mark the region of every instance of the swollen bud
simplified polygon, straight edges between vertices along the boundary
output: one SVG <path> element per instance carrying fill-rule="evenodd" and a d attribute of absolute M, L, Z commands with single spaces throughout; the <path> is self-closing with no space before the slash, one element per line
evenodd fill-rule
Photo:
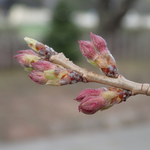
<path fill-rule="evenodd" d="M 35 40 L 31 38 L 27 37 L 24 38 L 24 39 L 28 44 L 28 46 L 36 52 L 38 53 L 40 49 L 44 47 L 44 43 L 43 45 L 42 43 Z"/>
<path fill-rule="evenodd" d="M 113 56 L 111 54 L 107 47 L 106 41 L 100 36 L 96 35 L 91 32 L 90 34 L 92 42 L 94 46 L 96 51 L 101 55 L 99 56 L 101 57 L 97 58 L 96 63 L 100 65 L 98 65 L 99 67 L 99 69 L 100 67 L 102 71 L 106 76 L 113 77 L 118 77 L 119 73 L 118 74 L 118 69 L 117 69 L 115 60 Z"/>
<path fill-rule="evenodd" d="M 31 79 L 37 83 L 41 84 L 54 85 L 60 85 L 73 84 L 78 82 L 82 82 L 83 80 L 81 74 L 75 72 L 68 69 L 64 68 L 63 67 L 52 63 L 48 61 L 41 61 L 41 60 L 32 64 L 32 67 L 37 71 L 32 71 L 30 75 L 29 76 Z"/>
<path fill-rule="evenodd" d="M 58 85 L 62 85 L 60 83 L 61 78 L 67 74 L 68 73 L 65 68 L 60 67 L 57 65 L 53 64 L 48 61 L 38 61 L 32 64 L 33 68 L 37 71 L 32 71 L 30 75 L 29 76 L 31 79 L 37 83 L 42 84 Z"/>
<path fill-rule="evenodd" d="M 92 88 L 88 89 L 85 89 L 79 93 L 75 100 L 79 102 L 81 102 L 85 97 L 92 96 L 98 96 L 103 92 L 107 90 L 106 88 L 90 89 Z"/>
<path fill-rule="evenodd" d="M 52 55 L 57 54 L 57 52 L 56 52 L 51 48 L 46 45 L 42 44 L 44 43 L 38 42 L 38 41 L 28 37 L 25 37 L 24 39 L 27 43 L 29 47 L 35 51 L 37 53 L 42 56 L 46 56 L 44 57 L 49 58 L 51 54 Z"/>
<path fill-rule="evenodd" d="M 31 71 L 31 74 L 29 75 L 28 76 L 35 82 L 39 84 L 47 84 L 45 83 L 49 80 L 45 77 L 44 73 L 36 70 Z"/>
<path fill-rule="evenodd" d="M 42 71 L 42 72 L 46 70 L 49 70 L 55 68 L 56 65 L 53 64 L 48 61 L 38 61 L 32 64 L 32 65 L 35 70 Z"/>
<path fill-rule="evenodd" d="M 107 50 L 108 52 L 107 48 L 107 44 L 105 40 L 100 36 L 96 35 L 91 32 L 90 31 L 90 36 L 93 44 L 95 48 L 98 52 L 102 54 L 103 53 L 108 53 Z"/>
<path fill-rule="evenodd" d="M 89 62 L 95 66 L 101 69 L 103 73 L 107 76 L 116 78 L 119 75 L 115 60 L 107 48 L 107 45 L 104 39 L 101 37 L 92 33 L 90 33 L 91 39 L 93 41 L 79 41 L 79 46 L 82 54 L 87 58 L 88 62 Z"/>
<path fill-rule="evenodd" d="M 82 54 L 86 57 L 89 62 L 96 66 L 96 63 L 95 65 L 94 60 L 98 57 L 98 53 L 96 52 L 92 43 L 93 42 L 87 41 L 80 41 L 82 40 L 78 41 L 79 42 L 79 46 Z"/>
<path fill-rule="evenodd" d="M 80 102 L 81 102 L 79 106 L 79 111 L 80 111 L 86 114 L 93 114 L 98 111 L 107 109 L 111 107 L 115 104 L 121 103 L 121 102 L 126 100 L 130 95 L 131 97 L 131 92 L 127 90 L 122 89 L 113 87 L 109 87 L 108 89 L 104 88 L 94 89 L 86 89 L 80 92 L 76 99 L 74 99 Z"/>
<path fill-rule="evenodd" d="M 25 67 L 26 70 L 32 70 L 33 66 L 32 68 L 32 63 L 34 63 L 41 59 L 38 55 L 31 50 L 21 50 L 17 52 L 21 54 L 19 54 L 14 56 L 14 58 L 16 58 L 19 63 L 24 67 Z"/>
<path fill-rule="evenodd" d="M 79 106 L 79 111 L 80 111 L 86 114 L 93 114 L 100 110 L 101 109 L 105 108 L 109 106 L 109 101 L 105 100 L 101 95 L 99 96 L 89 96 L 84 98 L 81 102 Z"/>

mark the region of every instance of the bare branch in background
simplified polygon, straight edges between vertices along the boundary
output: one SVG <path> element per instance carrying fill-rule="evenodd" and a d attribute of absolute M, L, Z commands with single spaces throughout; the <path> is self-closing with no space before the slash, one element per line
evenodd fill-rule
<path fill-rule="evenodd" d="M 123 0 L 119 1 L 113 0 L 100 0 L 96 1 L 96 9 L 98 13 L 98 14 L 100 17 L 100 24 L 97 32 L 102 34 L 103 33 L 107 33 L 116 31 L 116 29 L 118 29 L 120 25 L 120 23 L 123 17 L 132 6 L 137 0 Z"/>

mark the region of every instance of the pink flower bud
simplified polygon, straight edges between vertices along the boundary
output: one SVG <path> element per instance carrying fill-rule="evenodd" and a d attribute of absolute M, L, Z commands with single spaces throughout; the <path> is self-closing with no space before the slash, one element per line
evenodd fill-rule
<path fill-rule="evenodd" d="M 92 32 L 90 33 L 91 39 L 93 41 L 79 41 L 80 47 L 80 49 L 82 53 L 87 59 L 90 63 L 97 67 L 101 69 L 104 74 L 110 77 L 114 77 L 114 78 L 118 77 L 119 73 L 118 74 L 118 69 L 117 69 L 115 60 L 107 48 L 107 45 L 105 41 L 102 37 L 99 36 L 92 33 Z"/>
<path fill-rule="evenodd" d="M 36 70 L 31 71 L 31 74 L 29 75 L 28 76 L 35 82 L 39 84 L 47 84 L 45 83 L 49 80 L 45 77 L 44 73 Z"/>
<path fill-rule="evenodd" d="M 91 43 L 93 42 L 87 41 L 80 41 L 82 40 L 78 41 L 79 42 L 79 46 L 82 54 L 88 59 L 94 61 L 95 59 L 98 55 L 94 48 L 93 44 Z"/>
<path fill-rule="evenodd" d="M 87 96 L 89 97 L 85 97 L 81 102 L 79 106 L 79 111 L 80 111 L 86 114 L 93 114 L 99 110 L 106 108 L 109 106 L 109 101 L 104 99 L 102 96 Z"/>
<path fill-rule="evenodd" d="M 80 111 L 86 114 L 93 114 L 99 110 L 103 110 L 107 109 L 111 107 L 115 104 L 121 103 L 121 102 L 126 100 L 130 95 L 131 97 L 131 92 L 127 90 L 122 89 L 113 87 L 109 87 L 108 90 L 106 88 L 92 89 L 86 89 L 80 92 L 76 99 L 74 99 L 80 102 L 81 102 L 79 106 L 79 111 Z"/>
<path fill-rule="evenodd" d="M 83 101 L 81 100 L 88 96 L 98 96 L 103 92 L 107 90 L 106 88 L 99 88 L 97 89 L 85 89 L 79 93 L 75 100 L 79 102 Z"/>
<path fill-rule="evenodd" d="M 32 63 L 32 67 L 36 70 L 42 71 L 42 72 L 46 70 L 50 70 L 54 68 L 56 65 L 53 64 L 48 61 L 38 61 L 34 63 Z"/>
<path fill-rule="evenodd" d="M 34 51 L 29 50 L 25 51 L 27 50 L 22 50 L 17 52 L 21 53 L 19 54 L 14 56 L 14 58 L 18 59 L 17 60 L 22 66 L 27 67 L 32 67 L 32 65 L 31 64 L 35 62 L 36 62 L 41 59 L 38 55 L 33 52 Z"/>
<path fill-rule="evenodd" d="M 40 84 L 55 85 L 61 85 L 72 84 L 83 81 L 81 74 L 75 72 L 68 69 L 64 68 L 63 67 L 52 63 L 48 61 L 44 61 L 40 60 L 32 64 L 32 67 L 37 71 L 32 71 L 30 75 L 29 76 L 32 80 Z"/>
<path fill-rule="evenodd" d="M 96 35 L 91 32 L 90 34 L 92 42 L 95 48 L 100 54 L 105 53 L 109 52 L 108 51 L 107 46 L 105 45 L 107 45 L 105 40 L 100 36 Z"/>
<path fill-rule="evenodd" d="M 94 61 L 95 63 L 95 65 L 96 63 L 98 67 L 101 68 L 102 72 L 106 75 L 110 77 L 118 77 L 119 73 L 118 74 L 118 69 L 117 69 L 115 60 L 108 49 L 107 50 L 107 45 L 104 39 L 100 36 L 96 35 L 91 32 L 91 34 L 90 32 L 92 42 L 95 48 L 99 53 L 100 54 L 98 58 Z"/>
<path fill-rule="evenodd" d="M 27 54 L 39 56 L 33 51 L 31 50 L 20 50 L 17 52 L 21 54 L 22 53 Z"/>

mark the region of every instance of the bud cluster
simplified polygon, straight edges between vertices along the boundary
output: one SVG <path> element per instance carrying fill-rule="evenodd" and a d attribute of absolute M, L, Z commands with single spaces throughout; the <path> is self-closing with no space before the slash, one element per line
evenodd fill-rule
<path fill-rule="evenodd" d="M 79 102 L 80 102 L 79 108 L 79 112 L 80 111 L 86 114 L 93 114 L 99 110 L 103 110 L 107 109 L 111 107 L 115 104 L 121 103 L 121 102 L 126 100 L 130 95 L 131 97 L 131 92 L 127 90 L 122 89 L 113 87 L 109 87 L 106 89 L 107 88 L 90 89 L 86 89 L 80 92 L 76 99 L 75 100 Z M 81 52 L 87 59 L 91 64 L 101 69 L 101 70 L 105 75 L 113 78 L 117 78 L 119 75 L 115 60 L 111 54 L 107 47 L 106 41 L 100 36 L 90 33 L 91 41 L 79 41 L 79 45 Z"/>
<path fill-rule="evenodd" d="M 107 45 L 104 39 L 100 36 L 96 35 L 92 33 L 90 33 L 91 39 L 91 41 L 79 41 L 79 46 L 82 54 L 87 58 L 88 62 L 89 62 L 95 66 L 101 69 L 103 73 L 107 76 L 117 78 L 119 74 L 117 69 L 115 60 L 111 54 L 107 47 Z"/>
<path fill-rule="evenodd" d="M 73 84 L 79 82 L 83 82 L 83 78 L 82 75 L 74 71 L 70 70 L 58 65 L 52 63 L 47 60 L 48 59 L 50 55 L 54 55 L 58 52 L 56 52 L 51 48 L 33 39 L 27 38 L 26 36 L 25 40 L 34 51 L 30 50 L 22 50 L 18 51 L 19 54 L 14 56 L 17 60 L 27 71 L 31 71 L 29 77 L 35 82 L 41 84 L 56 85 L 60 85 Z"/>
<path fill-rule="evenodd" d="M 42 84 L 57 85 L 61 85 L 72 84 L 77 82 L 81 82 L 82 81 L 82 77 L 79 73 L 78 75 L 77 73 L 64 68 L 61 66 L 54 64 L 53 64 L 48 61 L 38 61 L 34 63 L 33 62 L 32 67 L 36 70 L 31 71 L 31 74 L 29 76 L 31 79 L 37 83 Z"/>
<path fill-rule="evenodd" d="M 30 71 L 29 77 L 35 82 L 39 84 L 54 85 L 60 85 L 73 84 L 79 82 L 89 82 L 84 76 L 84 74 L 81 74 L 69 69 L 63 67 L 59 65 L 49 62 L 49 58 L 53 55 L 57 55 L 58 53 L 48 46 L 33 39 L 26 37 L 25 40 L 29 46 L 33 50 L 22 50 L 18 51 L 19 54 L 14 56 L 17 60 L 26 70 Z M 93 114 L 100 110 L 104 110 L 107 109 L 115 104 L 121 103 L 121 102 L 126 100 L 131 95 L 130 91 L 118 88 L 113 87 L 104 88 L 92 89 L 86 89 L 80 92 L 75 100 L 81 103 L 78 110 L 86 114 Z M 105 40 L 101 37 L 90 32 L 91 41 L 79 41 L 80 50 L 90 63 L 99 68 L 100 68 L 105 75 L 110 77 L 117 78 L 119 74 L 117 69 L 115 60 L 108 49 Z"/>
<path fill-rule="evenodd" d="M 108 89 L 101 87 L 103 88 L 93 89 L 86 89 L 80 92 L 75 100 L 79 102 L 81 102 L 79 106 L 79 111 L 80 111 L 86 114 L 93 114 L 100 110 L 104 110 L 109 108 L 113 106 L 115 104 L 117 104 L 121 102 L 126 100 L 130 95 L 131 97 L 131 92 L 126 90 L 120 89 L 121 88 L 109 87 Z"/>

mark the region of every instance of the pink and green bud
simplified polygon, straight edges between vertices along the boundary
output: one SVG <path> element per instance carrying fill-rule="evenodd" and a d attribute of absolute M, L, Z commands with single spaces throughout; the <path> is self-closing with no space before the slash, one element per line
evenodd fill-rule
<path fill-rule="evenodd" d="M 46 47 L 45 46 L 43 43 L 39 42 L 38 41 L 28 37 L 26 37 L 23 39 L 27 42 L 28 46 L 36 52 L 38 53 L 39 51 L 40 50 Z"/>
<path fill-rule="evenodd" d="M 36 73 L 32 72 L 34 73 L 30 72 L 32 73 L 28 76 L 35 82 L 41 84 L 51 85 L 60 86 L 61 84 L 60 83 L 61 77 L 60 79 L 61 75 L 60 73 L 58 77 L 55 73 L 55 70 L 47 70 L 43 72 L 39 71 L 35 72 Z"/>
<path fill-rule="evenodd" d="M 96 35 L 91 32 L 90 34 L 92 42 L 97 52 L 98 51 L 100 55 L 99 59 L 98 57 L 97 60 L 95 60 L 98 67 L 101 68 L 102 72 L 106 75 L 110 77 L 118 77 L 119 73 L 118 74 L 118 69 L 117 69 L 115 60 L 111 54 L 107 47 L 106 41 L 100 36 Z"/>
<path fill-rule="evenodd" d="M 45 73 L 40 71 L 35 70 L 31 71 L 31 74 L 29 75 L 28 76 L 35 82 L 39 84 L 46 84 L 48 80 L 45 76 L 44 74 Z"/>
<path fill-rule="evenodd" d="M 37 83 L 42 84 L 40 83 L 44 84 L 57 85 L 61 85 L 60 82 L 61 79 L 67 74 L 68 74 L 67 70 L 66 69 L 59 66 L 55 64 L 53 64 L 48 61 L 39 61 L 37 62 L 32 64 L 33 68 L 38 72 L 31 72 L 31 75 L 29 75 L 30 78 Z M 38 80 L 39 78 L 39 82 Z"/>
<path fill-rule="evenodd" d="M 57 66 L 48 61 L 38 61 L 34 63 L 33 62 L 32 67 L 36 70 L 38 70 L 44 72 L 42 71 L 49 70 L 53 69 Z"/>
<path fill-rule="evenodd" d="M 29 75 L 30 78 L 37 83 L 41 84 L 55 85 L 59 85 L 74 84 L 74 83 L 83 81 L 83 79 L 81 75 L 80 74 L 70 70 L 58 65 L 50 63 L 49 61 L 41 61 L 41 60 L 32 64 L 32 67 L 36 70 L 35 72 L 31 72 L 31 75 Z M 40 76 L 41 78 L 38 77 Z M 39 82 L 38 80 L 39 78 Z"/>
<path fill-rule="evenodd" d="M 110 105 L 108 100 L 105 100 L 101 95 L 99 96 L 89 96 L 84 98 L 81 102 L 79 106 L 79 111 L 80 111 L 86 114 L 93 114 L 102 109 L 106 109 L 105 108 L 109 107 L 109 105 Z"/>
<path fill-rule="evenodd" d="M 62 74 L 59 74 L 59 78 L 55 73 L 55 70 L 47 70 L 43 72 L 42 71 L 34 70 L 33 70 L 29 76 L 33 81 L 39 84 L 54 85 L 61 85 L 60 83 L 61 77 L 60 79 L 61 75 Z"/>
<path fill-rule="evenodd" d="M 58 67 L 51 70 L 48 70 L 44 71 L 46 77 L 51 80 L 55 80 L 59 79 L 59 80 L 64 76 L 68 74 L 68 73 L 64 68 L 64 70 Z"/>
<path fill-rule="evenodd" d="M 73 84 L 78 82 L 82 82 L 83 79 L 81 75 L 80 74 L 73 71 L 71 71 L 67 69 L 63 68 L 59 66 L 58 66 L 52 70 L 50 70 L 44 71 L 45 74 L 48 79 L 49 79 L 47 83 L 48 84 L 52 85 L 55 81 L 55 85 L 62 85 Z"/>
<path fill-rule="evenodd" d="M 126 100 L 130 95 L 131 97 L 131 92 L 129 91 L 118 88 L 112 87 L 107 88 L 109 89 L 104 88 L 94 89 L 86 89 L 80 92 L 76 99 L 74 99 L 80 102 L 81 102 L 79 106 L 79 111 L 80 111 L 86 114 L 93 114 L 99 110 L 103 110 L 107 109 L 111 107 L 115 104 L 121 103 L 121 102 Z"/>
<path fill-rule="evenodd" d="M 107 48 L 107 45 L 104 39 L 101 37 L 92 33 L 90 33 L 91 39 L 93 41 L 79 41 L 80 47 L 80 49 L 82 53 L 87 59 L 90 63 L 97 67 L 101 69 L 104 74 L 110 77 L 118 77 L 119 73 L 118 74 L 118 69 L 117 69 L 115 60 Z"/>
<path fill-rule="evenodd" d="M 31 50 L 21 50 L 17 52 L 21 54 L 19 54 L 14 56 L 14 58 L 16 58 L 19 63 L 24 67 L 27 68 L 31 68 L 32 70 L 32 63 L 34 63 L 41 59 L 38 55 Z"/>
<path fill-rule="evenodd" d="M 87 60 L 95 66 L 96 64 L 95 65 L 94 60 L 98 57 L 98 53 L 96 52 L 92 43 L 93 42 L 87 41 L 80 41 L 82 40 L 78 41 L 79 42 L 79 46 L 82 54 L 87 58 Z"/>
<path fill-rule="evenodd" d="M 79 102 L 81 102 L 85 97 L 92 96 L 98 96 L 103 92 L 107 90 L 106 88 L 100 88 L 96 89 L 85 89 L 79 93 L 75 100 Z"/>

